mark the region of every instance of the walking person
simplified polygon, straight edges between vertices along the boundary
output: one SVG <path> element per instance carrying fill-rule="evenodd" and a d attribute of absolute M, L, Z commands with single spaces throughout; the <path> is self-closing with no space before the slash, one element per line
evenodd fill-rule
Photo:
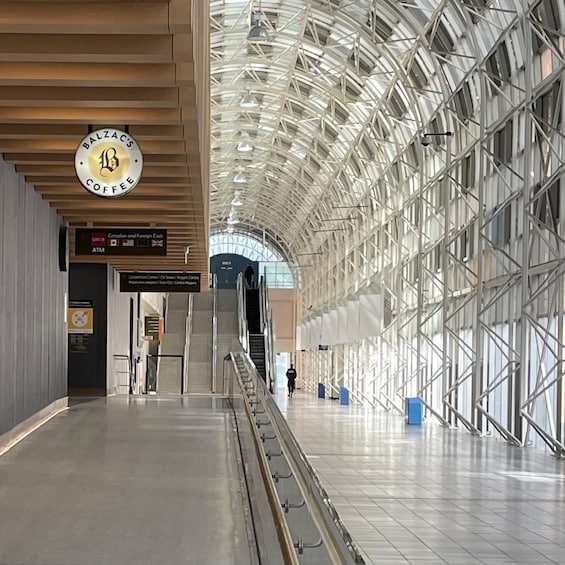
<path fill-rule="evenodd" d="M 251 264 L 248 264 L 244 272 L 244 277 L 247 283 L 247 288 L 253 288 L 253 284 L 254 270 Z"/>
<path fill-rule="evenodd" d="M 288 398 L 292 398 L 295 389 L 296 383 L 297 373 L 292 363 L 286 373 L 288 390 Z"/>

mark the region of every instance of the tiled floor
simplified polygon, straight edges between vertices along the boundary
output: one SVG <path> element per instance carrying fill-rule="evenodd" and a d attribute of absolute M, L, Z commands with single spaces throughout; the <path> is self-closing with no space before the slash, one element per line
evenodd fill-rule
<path fill-rule="evenodd" d="M 317 399 L 298 392 L 290 402 L 282 395 L 277 399 L 294 433 L 331 496 L 340 515 L 369 563 L 392 565 L 399 564 L 499 565 L 508 564 L 531 565 L 565 564 L 565 462 L 536 451 L 509 447 L 492 439 L 480 439 L 456 430 L 447 430 L 434 426 L 406 426 L 401 418 L 356 406 L 340 406 L 334 401 Z"/>
<path fill-rule="evenodd" d="M 194 406 L 186 400 L 150 398 L 97 400 L 73 405 L 70 410 L 52 419 L 0 458 L 0 565 L 249 565 L 250 559 L 238 473 L 234 460 L 231 422 L 225 411 L 208 406 Z"/>

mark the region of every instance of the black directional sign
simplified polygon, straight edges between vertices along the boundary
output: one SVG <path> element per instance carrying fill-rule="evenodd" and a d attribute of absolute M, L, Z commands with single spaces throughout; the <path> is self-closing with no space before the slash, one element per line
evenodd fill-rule
<path fill-rule="evenodd" d="M 150 228 L 133 229 L 129 228 L 76 228 L 75 235 L 75 255 L 130 256 L 167 256 L 167 230 Z"/>
<path fill-rule="evenodd" d="M 180 292 L 184 293 L 191 292 L 200 292 L 201 288 L 201 273 L 177 272 L 122 272 L 120 275 L 120 292 Z"/>

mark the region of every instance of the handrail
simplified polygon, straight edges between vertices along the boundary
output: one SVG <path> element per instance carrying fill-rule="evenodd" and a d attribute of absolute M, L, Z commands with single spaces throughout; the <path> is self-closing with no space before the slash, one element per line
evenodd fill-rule
<path fill-rule="evenodd" d="M 268 297 L 268 291 L 266 277 L 261 276 L 259 282 L 260 305 L 261 323 L 261 329 L 264 336 L 265 354 L 265 364 L 267 381 L 269 384 L 269 389 L 273 394 L 276 389 L 276 344 L 273 319 Z"/>
<path fill-rule="evenodd" d="M 246 306 L 245 285 L 243 281 L 243 274 L 239 273 L 237 280 L 238 308 L 238 317 L 239 339 L 240 342 L 244 351 L 249 352 L 249 334 L 247 324 Z"/>
<path fill-rule="evenodd" d="M 213 307 L 212 330 L 212 385 L 211 389 L 212 393 L 216 393 L 217 383 L 217 365 L 218 333 L 217 306 L 217 277 L 215 273 L 212 276 Z"/>
<path fill-rule="evenodd" d="M 338 514 L 315 472 L 291 431 L 272 396 L 267 392 L 266 385 L 260 377 L 249 356 L 244 353 L 231 353 L 231 358 L 242 390 L 253 398 L 253 416 L 262 420 L 253 422 L 252 428 L 268 425 L 280 447 L 281 455 L 285 458 L 290 474 L 287 478 L 295 481 L 299 488 L 307 508 L 321 537 L 321 541 L 331 559 L 332 565 L 365 565 L 364 560 Z M 238 360 L 245 366 L 250 377 L 244 383 L 238 367 Z M 264 449 L 266 449 L 264 438 L 260 438 Z M 293 546 L 300 548 L 300 543 L 293 542 Z"/>
<path fill-rule="evenodd" d="M 134 380 L 134 374 L 133 370 L 130 356 L 125 354 L 113 354 L 114 364 L 114 373 L 116 376 L 120 374 L 128 374 L 128 394 L 134 394 L 135 381 Z M 116 370 L 116 361 L 127 361 L 127 371 L 120 371 Z M 119 383 L 118 379 L 116 379 L 117 383 L 116 390 L 121 386 Z"/>
<path fill-rule="evenodd" d="M 182 378 L 183 380 L 183 390 L 188 393 L 188 367 L 189 363 L 190 341 L 192 329 L 193 298 L 192 294 L 188 294 L 187 314 L 185 324 L 185 343 L 183 353 L 184 357 L 183 372 Z"/>
<path fill-rule="evenodd" d="M 284 565 L 300 565 L 298 557 L 294 548 L 294 544 L 290 530 L 282 509 L 283 507 L 277 491 L 273 476 L 270 470 L 267 455 L 262 447 L 263 442 L 259 432 L 259 428 L 253 421 L 253 417 L 256 412 L 256 407 L 252 407 L 249 396 L 245 394 L 246 388 L 244 381 L 235 361 L 235 355 L 242 355 L 239 353 L 230 353 L 232 363 L 242 396 L 244 406 L 247 417 L 251 425 L 250 427 L 254 442 L 255 450 L 258 460 L 269 504 L 271 508 L 284 562 Z"/>

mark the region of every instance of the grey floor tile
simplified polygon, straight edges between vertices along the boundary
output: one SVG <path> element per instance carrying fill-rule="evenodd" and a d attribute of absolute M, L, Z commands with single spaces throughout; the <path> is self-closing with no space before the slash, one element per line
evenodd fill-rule
<path fill-rule="evenodd" d="M 277 400 L 303 450 L 309 455 L 337 509 L 348 508 L 342 517 L 356 543 L 372 562 L 385 564 L 398 562 L 419 565 L 436 563 L 454 565 L 565 564 L 565 464 L 538 450 L 513 448 L 492 439 L 478 438 L 457 430 L 448 430 L 429 424 L 417 428 L 407 427 L 401 417 L 357 406 L 344 406 L 298 393 L 289 403 L 285 397 Z M 369 525 L 380 535 L 378 543 L 366 532 Z"/>
<path fill-rule="evenodd" d="M 79 404 L 48 422 L 0 458 L 0 564 L 41 565 L 106 565 L 135 563 L 139 565 L 216 563 L 246 565 L 250 562 L 238 474 L 232 450 L 231 425 L 227 414 L 186 408 L 177 401 L 160 402 L 155 400 L 132 402 L 116 398 Z"/>

